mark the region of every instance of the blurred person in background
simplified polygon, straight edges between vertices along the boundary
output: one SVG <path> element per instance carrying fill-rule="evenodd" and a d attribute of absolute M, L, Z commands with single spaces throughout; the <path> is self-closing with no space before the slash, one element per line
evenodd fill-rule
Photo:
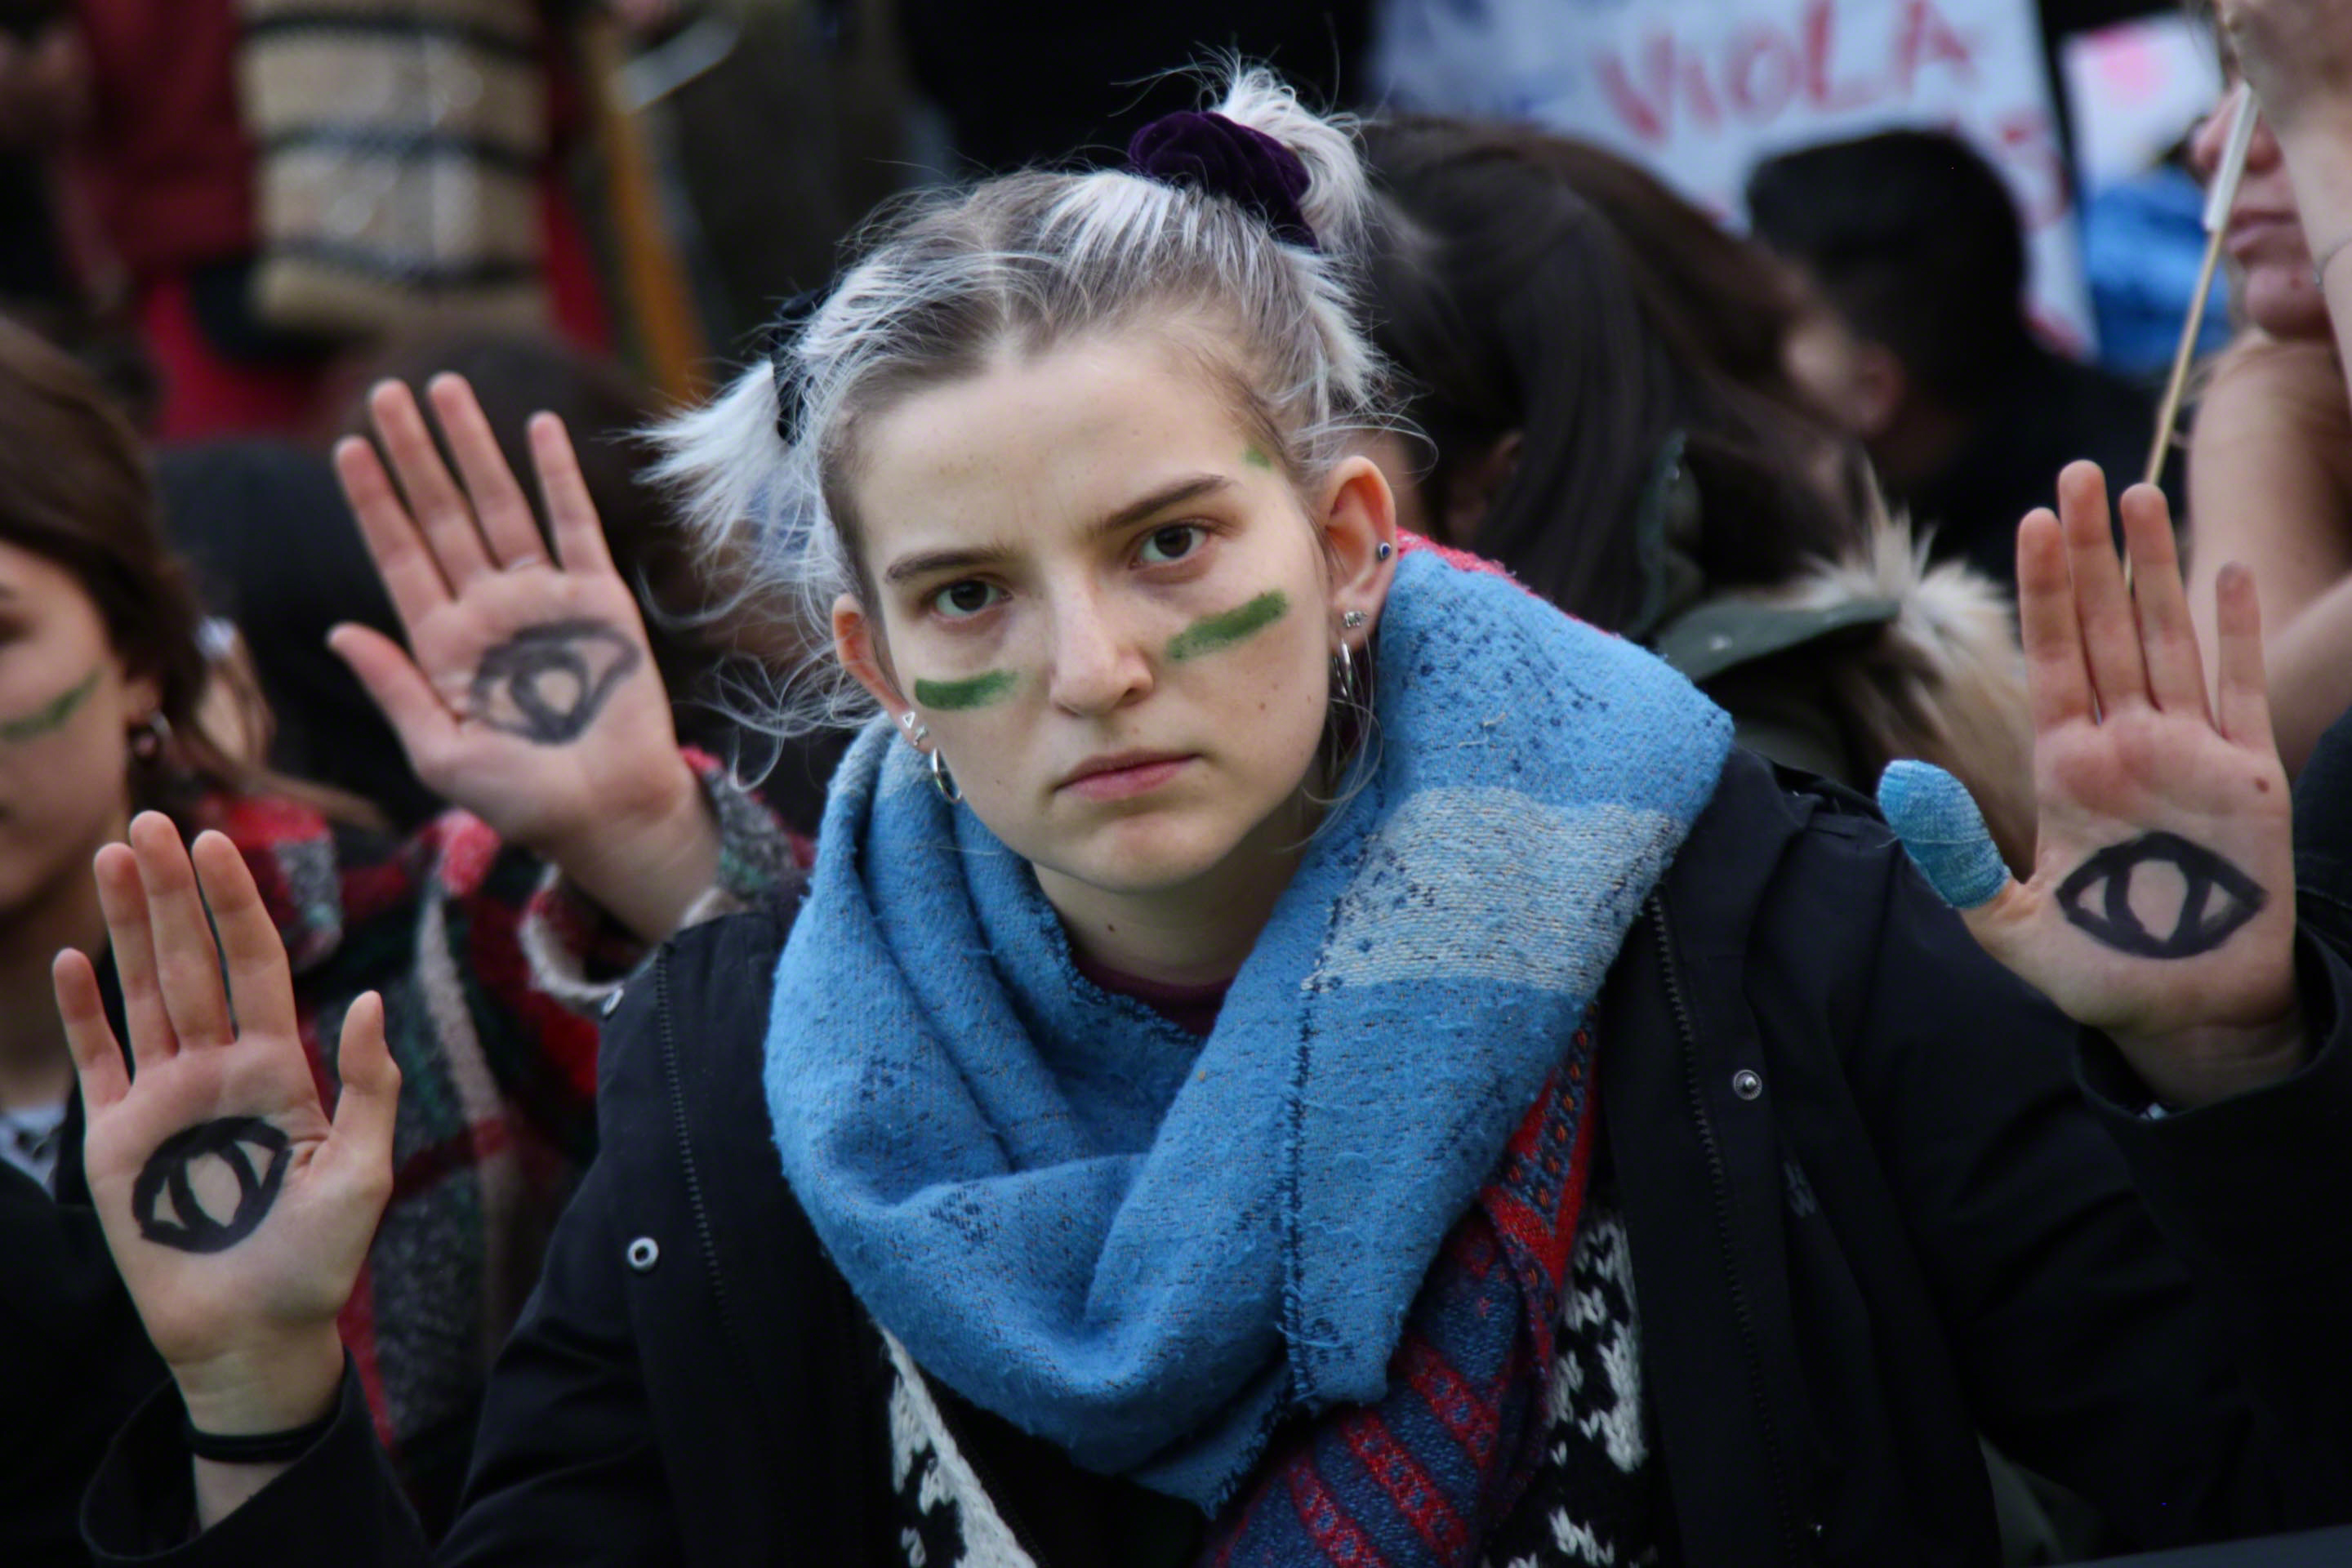
<path fill-rule="evenodd" d="M 2352 86 L 2342 73 L 2352 52 L 2352 6 L 2336 0 L 2310 0 L 2290 23 L 2273 4 L 2221 6 L 2216 32 L 2230 88 L 2251 77 L 2261 106 L 2225 237 L 2240 335 L 2213 364 L 2199 404 L 2189 450 L 2190 582 L 2209 586 L 2228 561 L 2243 562 L 2260 584 L 2265 614 L 2266 657 L 2280 749 L 2291 774 L 2303 771 L 2321 735 L 2352 703 L 2352 397 L 2346 376 L 2346 293 L 2328 293 L 2328 281 L 2352 273 L 2336 258 L 2352 230 Z M 2226 110 L 2209 116 L 2191 140 L 2192 163 L 2210 180 L 2231 126 Z"/>
<path fill-rule="evenodd" d="M 162 384 L 153 433 L 167 442 L 226 434 L 303 432 L 326 412 L 334 356 L 420 319 L 467 313 L 512 324 L 550 325 L 583 345 L 601 348 L 608 335 L 594 265 L 562 179 L 562 155 L 581 118 L 560 24 L 575 6 L 554 0 L 475 0 L 394 6 L 357 28 L 304 0 L 71 0 L 89 77 L 86 114 L 71 137 L 69 166 L 112 256 L 128 273 L 131 308 Z"/>
<path fill-rule="evenodd" d="M 256 769 L 206 721 L 213 680 L 184 565 L 166 550 L 140 443 L 81 368 L 25 330 L 0 322 L 0 1327 L 12 1371 L 0 1384 L 0 1562 L 79 1562 L 74 1501 L 113 1424 L 162 1375 L 97 1237 L 82 1173 L 82 1117 L 56 1011 L 41 1003 L 41 972 L 60 942 L 110 951 L 85 866 L 140 810 L 164 813 L 180 834 L 219 828 L 250 867 L 295 966 L 294 998 L 322 1082 L 337 1072 L 332 1041 L 353 1009 L 375 1009 L 406 1082 L 395 1194 L 342 1321 L 401 1477 L 426 1517 L 446 1517 L 464 1472 L 487 1364 L 535 1275 L 547 1232 L 593 1147 L 596 1028 L 584 1013 L 640 953 L 687 919 L 770 887 L 792 858 L 782 830 L 706 765 L 698 774 L 679 752 L 627 590 L 612 570 L 561 432 L 542 419 L 533 441 L 560 553 L 550 555 L 510 479 L 499 489 L 497 546 L 453 536 L 477 528 L 404 388 L 378 393 L 377 422 L 415 521 L 369 447 L 347 443 L 341 459 L 411 639 L 415 663 L 381 635 L 348 628 L 336 635 L 436 792 L 465 805 L 401 840 L 368 827 L 362 810 Z M 499 486 L 504 464 L 460 384 L 443 382 L 435 402 L 474 495 Z M 475 668 L 470 714 L 455 719 L 438 706 Z M 489 549 L 538 552 L 538 563 L 488 574 Z M 530 633 L 547 623 L 571 627 L 571 652 Z M 102 980 L 110 1007 L 122 1005 L 110 963 Z M 509 647 L 501 674 L 484 647 Z"/>
<path fill-rule="evenodd" d="M 2144 468 L 2156 412 L 2151 393 L 2042 342 L 2026 312 L 2027 247 L 2014 199 L 1997 171 L 1964 139 L 1942 131 L 1904 129 L 1800 149 L 1763 161 L 1750 176 L 1746 197 L 1755 236 L 1799 269 L 1845 325 L 1851 352 L 1823 358 L 1819 391 L 1837 417 L 1864 442 L 1890 500 L 1927 535 L 1935 558 L 1962 560 L 2014 592 L 2013 541 L 2019 518 L 2051 502 L 2056 475 L 2068 461 L 2089 458 L 2113 476 L 2137 475 Z"/>
<path fill-rule="evenodd" d="M 1906 531 L 1885 515 L 1858 450 L 1801 389 L 1818 313 L 1782 266 L 1614 153 L 1540 131 L 1425 117 L 1370 124 L 1366 146 L 1384 202 L 1370 271 L 1374 335 L 1404 374 L 1407 416 L 1433 447 L 1429 462 L 1397 437 L 1383 445 L 1404 525 L 1495 560 L 1574 616 L 1648 644 L 1732 714 L 1739 741 L 1768 756 L 1867 792 L 1895 757 L 1927 757 L 1967 779 L 2014 865 L 2031 861 L 2031 793 L 2021 663 L 2000 589 L 1958 563 L 1928 569 Z"/>

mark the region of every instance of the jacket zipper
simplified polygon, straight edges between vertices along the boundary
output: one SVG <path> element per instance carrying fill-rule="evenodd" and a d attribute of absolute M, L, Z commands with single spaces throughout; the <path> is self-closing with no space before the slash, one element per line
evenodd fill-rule
<path fill-rule="evenodd" d="M 741 1340 L 716 1254 L 715 1237 L 688 1135 L 689 1124 L 674 1032 L 667 959 L 656 964 L 651 973 L 656 989 L 656 1009 L 660 1021 L 663 1067 L 669 1091 L 681 1167 L 685 1174 L 692 1216 L 721 1320 Z M 1004 1493 L 987 1473 L 975 1452 L 959 1441 L 958 1446 L 1008 1531 L 1036 1568 L 1045 1568 L 1045 1562 L 1011 1508 Z M 941 1411 L 942 1433 L 954 1441 Z"/>
<path fill-rule="evenodd" d="M 1700 1079 L 1696 1040 L 1676 965 L 1663 899 L 1654 894 L 1649 906 L 1664 984 L 1681 1047 L 1687 1104 L 1705 1152 L 1714 1207 L 1715 1228 L 1725 1275 L 1747 1360 L 1748 1380 L 1766 1451 L 1786 1563 L 1796 1563 L 1805 1561 L 1800 1531 L 1790 1508 L 1790 1492 L 1762 1373 L 1760 1342 L 1753 1309 L 1738 1268 L 1730 1204 L 1728 1168 L 1706 1108 Z"/>
<path fill-rule="evenodd" d="M 694 1223 L 722 1321 L 737 1331 L 722 1274 L 716 1256 L 715 1231 L 710 1221 L 690 1142 L 688 1110 L 679 1069 L 670 1001 L 667 957 L 654 967 L 653 977 L 656 989 L 656 1009 L 660 1023 L 664 1070 L 671 1100 L 675 1132 Z"/>

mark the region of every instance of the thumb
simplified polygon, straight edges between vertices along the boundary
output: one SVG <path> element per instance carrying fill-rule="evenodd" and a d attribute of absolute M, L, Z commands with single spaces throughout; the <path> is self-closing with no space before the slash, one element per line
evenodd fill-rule
<path fill-rule="evenodd" d="M 327 637 L 328 647 L 349 667 L 399 736 L 412 763 L 423 773 L 425 758 L 454 732 L 457 725 L 446 707 L 403 647 L 375 629 L 347 622 L 334 627 Z"/>
<path fill-rule="evenodd" d="M 1903 843 L 1908 856 L 1937 894 L 1965 915 L 1990 904 L 2011 885 L 2011 879 L 1977 805 L 1964 785 L 1949 773 L 1929 763 L 1905 760 L 1889 763 L 1880 778 L 1877 794 L 1881 810 Z"/>
<path fill-rule="evenodd" d="M 379 993 L 367 992 L 355 1000 L 346 1013 L 336 1064 L 342 1089 L 333 1114 L 329 1147 L 333 1160 L 345 1174 L 362 1180 L 373 1175 L 388 1194 L 401 1075 L 391 1056 L 385 1033 L 383 1002 Z"/>

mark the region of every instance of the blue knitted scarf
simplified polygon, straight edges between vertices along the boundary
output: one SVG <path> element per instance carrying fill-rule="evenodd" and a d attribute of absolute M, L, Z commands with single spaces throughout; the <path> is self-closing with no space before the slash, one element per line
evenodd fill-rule
<path fill-rule="evenodd" d="M 1101 1472 L 1124 1475 L 1213 1512 L 1236 1491 L 1284 1417 L 1378 1398 L 1423 1278 L 1562 1059 L 1638 909 L 1713 792 L 1730 742 L 1727 717 L 1648 653 L 1567 618 L 1509 581 L 1416 550 L 1402 557 L 1377 641 L 1377 727 L 1368 783 L 1326 820 L 1233 984 L 1207 1041 L 1083 979 L 1028 865 L 931 788 L 919 759 L 878 721 L 856 742 L 832 784 L 812 887 L 775 974 L 765 1082 L 784 1175 L 856 1296 L 929 1374 Z"/>

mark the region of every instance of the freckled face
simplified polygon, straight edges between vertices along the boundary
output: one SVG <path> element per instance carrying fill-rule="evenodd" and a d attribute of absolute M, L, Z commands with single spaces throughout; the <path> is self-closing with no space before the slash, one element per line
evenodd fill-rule
<path fill-rule="evenodd" d="M 1252 455 L 1254 440 L 1204 377 L 1174 350 L 1129 340 L 1113 346 L 1087 339 L 1034 357 L 1003 357 L 977 375 L 916 394 L 867 427 L 855 491 L 890 668 L 982 821 L 1036 868 L 1050 897 L 1060 879 L 1107 893 L 1142 894 L 1195 887 L 1202 878 L 1258 876 L 1305 831 L 1302 795 L 1325 723 L 1334 618 L 1318 534 L 1286 478 Z"/>
<path fill-rule="evenodd" d="M 0 542 L 0 921 L 54 891 L 66 878 L 87 879 L 90 857 L 101 844 L 119 834 L 129 815 L 128 732 L 155 704 L 152 682 L 126 680 L 96 606 L 69 572 L 37 553 Z"/>

